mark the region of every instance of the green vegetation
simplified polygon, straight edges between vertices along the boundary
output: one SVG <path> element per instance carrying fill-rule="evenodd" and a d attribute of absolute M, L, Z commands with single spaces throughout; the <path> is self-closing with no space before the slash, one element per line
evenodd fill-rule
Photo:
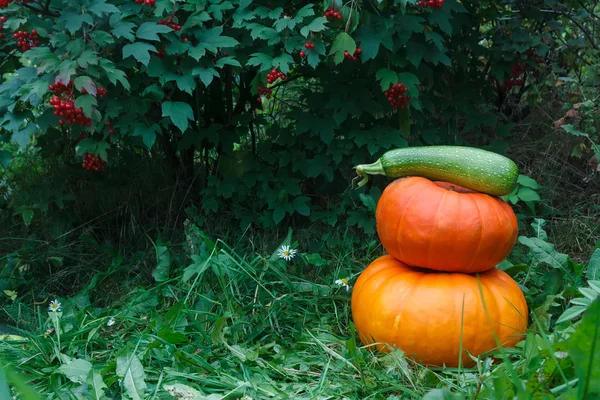
<path fill-rule="evenodd" d="M 0 398 L 37 399 L 414 399 L 595 399 L 600 397 L 600 210 L 598 193 L 600 101 L 597 96 L 600 42 L 600 5 L 591 0 L 481 1 L 433 0 L 289 2 L 238 0 L 0 0 L 0 365 Z M 502 196 L 516 211 L 521 235 L 511 255 L 498 266 L 519 283 L 529 304 L 529 331 L 517 347 L 481 355 L 473 368 L 429 368 L 415 364 L 398 349 L 383 355 L 363 346 L 353 326 L 350 304 L 353 283 L 366 266 L 383 252 L 375 230 L 375 208 L 389 177 L 375 176 L 358 189 L 354 166 L 375 161 L 390 149 L 437 145 L 469 146 L 503 155 L 516 162 L 520 173 L 513 190 Z"/>

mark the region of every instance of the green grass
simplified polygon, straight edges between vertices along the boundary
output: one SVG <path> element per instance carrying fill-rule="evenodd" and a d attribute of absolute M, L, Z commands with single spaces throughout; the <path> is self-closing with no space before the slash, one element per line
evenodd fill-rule
<path fill-rule="evenodd" d="M 124 274 L 118 267 L 99 271 L 90 283 L 73 296 L 58 299 L 62 306 L 60 312 L 48 312 L 48 302 L 32 306 L 17 299 L 3 310 L 25 339 L 0 341 L 0 358 L 9 368 L 6 376 L 15 389 L 26 387 L 46 398 L 63 399 L 118 399 L 122 398 L 163 399 L 325 399 L 561 399 L 594 398 L 577 395 L 582 377 L 590 376 L 578 369 L 582 362 L 570 351 L 568 338 L 579 325 L 587 328 L 600 318 L 584 314 L 584 322 L 572 320 L 556 325 L 556 318 L 563 312 L 565 303 L 559 295 L 543 301 L 536 294 L 536 286 L 544 287 L 548 281 L 541 278 L 549 271 L 529 260 L 536 269 L 523 276 L 515 266 L 517 281 L 529 280 L 526 290 L 531 309 L 531 327 L 526 337 L 515 349 L 500 349 L 480 358 L 473 368 L 425 368 L 407 359 L 398 348 L 388 354 L 377 353 L 362 345 L 352 325 L 350 302 L 351 292 L 333 282 L 348 276 L 352 285 L 358 275 L 382 250 L 376 247 L 361 248 L 345 243 L 342 234 L 337 245 L 319 254 L 300 252 L 288 263 L 276 254 L 277 247 L 255 246 L 259 251 L 237 252 L 222 241 L 213 242 L 193 225 L 188 225 L 185 242 L 175 245 L 155 243 L 155 260 L 152 271 L 154 284 L 130 288 L 131 283 L 122 283 L 129 291 L 119 299 L 104 292 L 103 282 L 112 274 Z M 599 350 L 584 344 L 584 349 L 590 349 L 590 365 L 597 366 Z M 289 234 L 282 244 L 291 244 Z M 28 383 L 19 386 L 19 378 Z"/>

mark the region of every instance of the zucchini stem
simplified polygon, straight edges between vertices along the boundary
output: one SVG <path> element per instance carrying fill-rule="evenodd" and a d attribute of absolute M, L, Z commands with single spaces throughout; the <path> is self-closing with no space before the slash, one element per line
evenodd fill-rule
<path fill-rule="evenodd" d="M 368 181 L 368 175 L 386 175 L 380 158 L 377 161 L 371 164 L 362 164 L 355 167 L 357 174 L 363 178 L 358 184 L 358 188 L 364 186 Z"/>

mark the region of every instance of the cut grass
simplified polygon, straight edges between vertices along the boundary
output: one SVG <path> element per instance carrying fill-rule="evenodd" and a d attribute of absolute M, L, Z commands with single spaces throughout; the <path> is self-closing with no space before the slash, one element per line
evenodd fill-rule
<path fill-rule="evenodd" d="M 567 332 L 544 332 L 538 325 L 517 348 L 490 353 L 497 358 L 482 358 L 471 368 L 425 368 L 408 359 L 397 349 L 387 354 L 373 352 L 361 344 L 352 324 L 349 292 L 334 283 L 342 271 L 351 275 L 360 273 L 364 266 L 355 256 L 365 250 L 345 253 L 342 245 L 322 257 L 330 264 L 317 266 L 301 261 L 307 258 L 299 255 L 287 263 L 275 255 L 276 246 L 262 253 L 238 253 L 224 242 L 205 241 L 199 231 L 190 231 L 186 242 L 170 248 L 174 256 L 184 249 L 190 257 L 178 255 L 185 263 L 185 268 L 173 268 L 168 277 L 150 287 L 136 287 L 121 298 L 114 298 L 109 306 L 100 307 L 92 290 L 61 299 L 62 307 L 59 313 L 47 312 L 47 304 L 30 307 L 18 302 L 5 312 L 29 315 L 20 326 L 20 334 L 28 339 L 18 342 L 0 342 L 0 353 L 3 361 L 26 378 L 30 386 L 45 398 L 117 398 L 125 396 L 153 399 L 181 398 L 186 392 L 196 399 L 394 399 L 433 398 L 451 390 L 457 398 L 501 399 L 570 391 L 576 383 L 570 360 L 554 356 L 551 349 L 559 348 Z"/>

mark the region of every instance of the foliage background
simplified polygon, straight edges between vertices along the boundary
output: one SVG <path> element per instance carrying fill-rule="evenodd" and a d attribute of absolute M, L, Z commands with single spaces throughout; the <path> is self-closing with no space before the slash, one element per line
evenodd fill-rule
<path fill-rule="evenodd" d="M 598 172 L 598 63 L 600 10 L 595 1 L 445 1 L 441 9 L 422 8 L 413 0 L 385 1 L 175 1 L 157 0 L 154 6 L 127 1 L 21 0 L 0 5 L 0 14 L 6 17 L 0 41 L 0 221 L 0 259 L 6 323 L 25 329 L 44 357 L 39 365 L 30 352 L 3 349 L 12 365 L 19 364 L 42 392 L 95 388 L 95 394 L 162 393 L 165 363 L 172 369 L 167 381 L 191 383 L 205 395 L 236 396 L 239 380 L 255 384 L 239 389 L 250 396 L 266 396 L 245 366 L 265 368 L 249 349 L 287 347 L 296 358 L 265 358 L 275 372 L 264 377 L 283 394 L 293 389 L 296 396 L 327 396 L 328 368 L 349 397 L 421 395 L 438 386 L 472 397 L 489 390 L 489 398 L 501 398 L 526 380 L 531 391 L 545 396 L 572 395 L 575 390 L 588 390 L 576 351 L 563 360 L 548 349 L 563 351 L 579 317 L 597 296 L 594 284 L 600 268 Z M 391 147 L 454 144 L 475 146 L 506 154 L 517 162 L 522 172 L 516 191 L 505 197 L 518 213 L 522 235 L 513 255 L 501 265 L 522 285 L 532 310 L 532 334 L 510 362 L 493 369 L 483 361 L 476 370 L 442 372 L 409 368 L 402 356 L 381 361 L 355 344 L 346 292 L 332 283 L 343 277 L 353 278 L 382 251 L 375 233 L 374 208 L 387 179 L 372 179 L 366 188 L 355 189 L 353 166 L 374 160 Z M 92 121 L 89 127 L 65 124 L 52 112 L 50 84 L 73 82 L 73 102 Z M 409 89 L 411 107 L 394 111 L 383 92 L 399 81 Z M 283 242 L 290 243 L 289 227 L 302 254 L 295 263 L 286 264 L 270 253 Z M 22 53 L 13 32 L 37 32 L 41 45 Z M 87 171 L 81 167 L 85 152 L 107 161 L 107 171 Z M 60 318 L 45 311 L 50 296 L 60 296 L 64 309 Z M 136 365 L 136 385 L 127 388 L 123 360 Z M 197 379 L 223 368 L 219 384 Z M 183 344 L 200 347 L 208 354 L 202 362 Z M 116 331 L 106 331 L 109 316 L 123 317 Z M 287 77 L 269 84 L 267 76 L 274 68 Z M 330 6 L 341 13 L 341 20 L 322 17 Z M 575 313 L 557 323 L 575 297 Z M 80 352 L 85 340 L 93 340 L 95 348 Z M 353 53 L 360 48 L 356 61 L 347 60 L 343 52 Z M 549 373 L 545 383 L 535 382 L 540 373 Z M 169 19 L 179 30 L 158 22 Z M 164 314 L 174 306 L 178 314 Z M 298 320 L 311 327 L 307 333 Z M 392 387 L 381 392 L 372 387 Z"/>

